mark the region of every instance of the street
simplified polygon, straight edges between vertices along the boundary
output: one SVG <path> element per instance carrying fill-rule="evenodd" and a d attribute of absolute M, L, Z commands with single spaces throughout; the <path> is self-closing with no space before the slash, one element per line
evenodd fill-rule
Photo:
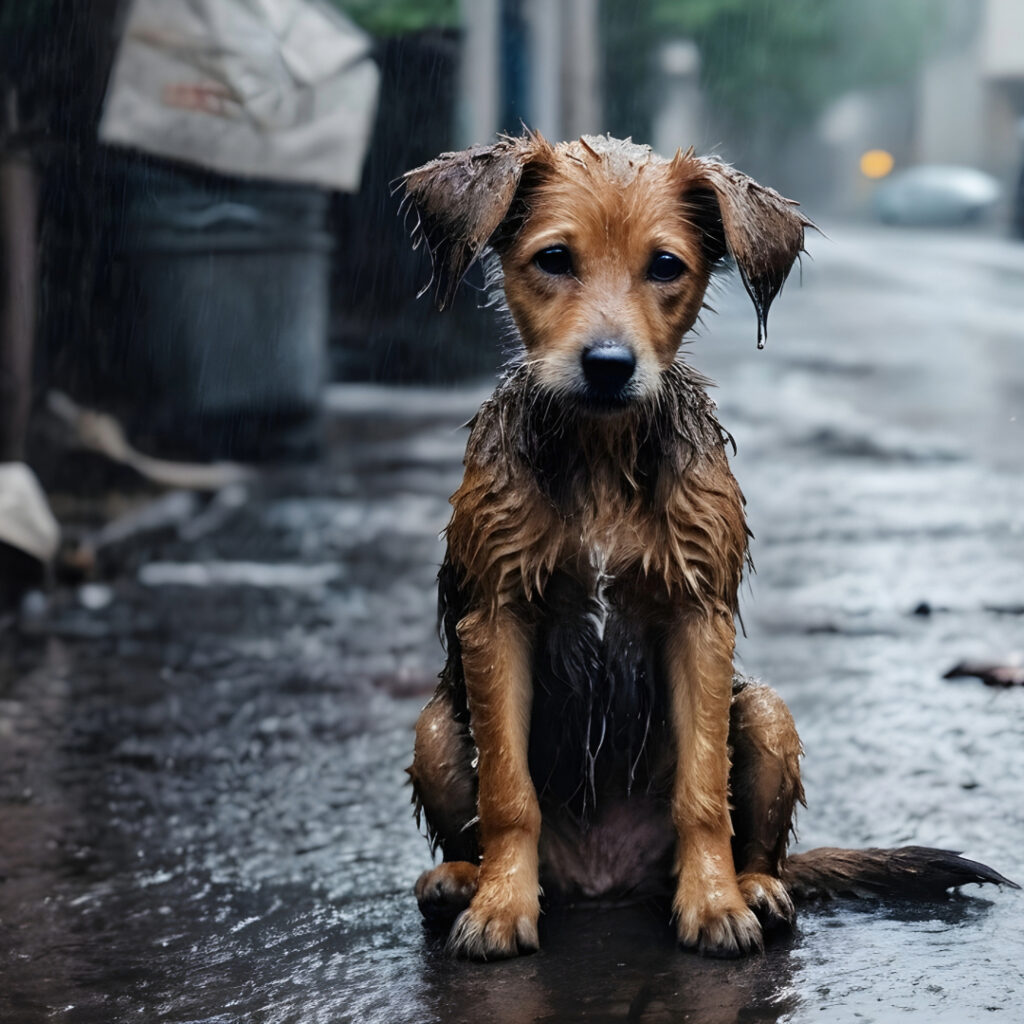
<path fill-rule="evenodd" d="M 800 908 L 797 928 L 748 960 L 716 963 L 676 949 L 667 919 L 647 907 L 562 909 L 541 918 L 541 953 L 517 962 L 481 965 L 450 961 L 421 925 L 411 886 L 431 856 L 414 823 L 404 771 L 411 758 L 413 724 L 441 666 L 433 593 L 450 493 L 458 486 L 465 422 L 488 390 L 487 383 L 444 391 L 337 384 L 328 396 L 329 447 L 320 465 L 276 470 L 207 498 L 166 505 L 163 519 L 106 547 L 97 580 L 29 596 L 18 617 L 0 625 L 0 1022 L 366 1022 L 697 1021 L 1014 1021 L 1024 1003 L 1024 892 L 972 887 L 942 903 L 911 905 L 842 901 Z M 757 352 L 755 316 L 737 280 L 719 289 L 688 358 L 716 381 L 720 418 L 738 444 L 732 466 L 746 497 L 756 571 L 743 591 L 739 668 L 774 685 L 790 705 L 802 738 L 808 807 L 799 814 L 799 847 L 927 845 L 959 850 L 1024 883 L 1024 691 L 942 676 L 963 659 L 1006 661 L 1024 653 L 1024 246 L 990 236 L 834 225 L 807 239 L 809 251 L 770 312 L 766 351 Z"/>

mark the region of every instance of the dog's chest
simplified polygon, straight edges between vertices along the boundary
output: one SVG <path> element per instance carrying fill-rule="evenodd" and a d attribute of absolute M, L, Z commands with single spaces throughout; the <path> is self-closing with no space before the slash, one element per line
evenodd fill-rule
<path fill-rule="evenodd" d="M 581 473 L 560 505 L 548 506 L 549 528 L 539 533 L 537 554 L 527 554 L 526 563 L 540 562 L 544 556 L 557 551 L 551 562 L 589 582 L 589 595 L 603 605 L 608 583 L 636 580 L 633 597 L 648 612 L 683 602 L 702 603 L 723 596 L 731 606 L 746 554 L 746 532 L 741 495 L 722 451 L 713 457 L 696 463 L 685 472 L 673 472 L 663 463 L 644 477 L 605 461 L 598 461 L 585 473 Z"/>
<path fill-rule="evenodd" d="M 661 628 L 634 580 L 617 578 L 608 571 L 606 550 L 591 551 L 585 572 L 555 572 L 538 604 L 533 670 L 534 698 L 531 732 L 531 766 L 539 791 L 556 799 L 585 819 L 604 794 L 628 794 L 635 786 L 645 791 L 651 782 L 650 745 L 664 727 L 664 686 L 661 652 Z"/>

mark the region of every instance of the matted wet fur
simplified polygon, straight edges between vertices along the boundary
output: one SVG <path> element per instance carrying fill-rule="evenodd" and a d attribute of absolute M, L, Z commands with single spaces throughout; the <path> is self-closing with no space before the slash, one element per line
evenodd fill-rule
<path fill-rule="evenodd" d="M 799 739 L 787 708 L 775 693 L 732 672 L 737 592 L 748 557 L 744 506 L 705 380 L 684 362 L 679 347 L 701 311 L 711 273 L 731 257 L 754 304 L 761 345 L 768 311 L 800 251 L 809 222 L 790 201 L 726 165 L 680 152 L 668 161 L 633 143 L 597 136 L 557 145 L 530 134 L 438 158 L 402 180 L 414 240 L 430 249 L 436 298 L 444 306 L 473 262 L 489 253 L 520 343 L 501 384 L 472 421 L 462 485 L 455 494 L 439 582 L 439 612 L 448 656 L 437 691 L 418 721 L 412 776 L 417 815 L 445 860 L 418 880 L 415 892 L 425 917 L 451 927 L 449 949 L 482 960 L 536 950 L 541 890 L 548 899 L 671 897 L 679 942 L 712 955 L 735 955 L 761 947 L 763 926 L 793 922 L 793 897 L 827 891 L 932 894 L 969 881 L 1006 882 L 997 872 L 942 850 L 814 851 L 786 856 L 795 805 L 802 800 Z"/>

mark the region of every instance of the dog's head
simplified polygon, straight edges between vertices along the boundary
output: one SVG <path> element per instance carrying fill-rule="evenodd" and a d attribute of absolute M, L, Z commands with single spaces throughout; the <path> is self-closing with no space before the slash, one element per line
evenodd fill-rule
<path fill-rule="evenodd" d="M 431 255 L 435 296 L 443 309 L 471 265 L 489 245 L 500 257 L 507 302 L 540 386 L 596 409 L 616 409 L 658 392 L 662 372 L 672 365 L 684 334 L 695 324 L 712 271 L 731 255 L 756 308 L 760 346 L 768 310 L 802 248 L 805 227 L 813 226 L 790 201 L 724 164 L 680 152 L 666 161 L 646 147 L 601 136 L 555 145 L 533 134 L 443 156 L 404 175 L 406 199 L 415 211 L 414 242 L 424 241 Z"/>

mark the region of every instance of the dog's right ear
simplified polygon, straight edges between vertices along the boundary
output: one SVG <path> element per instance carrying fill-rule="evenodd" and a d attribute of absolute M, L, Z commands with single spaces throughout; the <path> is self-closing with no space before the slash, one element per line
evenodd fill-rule
<path fill-rule="evenodd" d="M 504 138 L 490 146 L 475 146 L 459 152 L 445 154 L 403 176 L 400 187 L 405 190 L 401 208 L 408 213 L 410 207 L 417 217 L 411 233 L 414 248 L 424 241 L 431 259 L 432 277 L 419 295 L 433 288 L 438 308 L 443 309 L 450 303 L 459 284 L 506 216 L 512 204 L 525 166 L 549 150 L 549 144 L 538 134 L 530 133 L 517 138 Z"/>

